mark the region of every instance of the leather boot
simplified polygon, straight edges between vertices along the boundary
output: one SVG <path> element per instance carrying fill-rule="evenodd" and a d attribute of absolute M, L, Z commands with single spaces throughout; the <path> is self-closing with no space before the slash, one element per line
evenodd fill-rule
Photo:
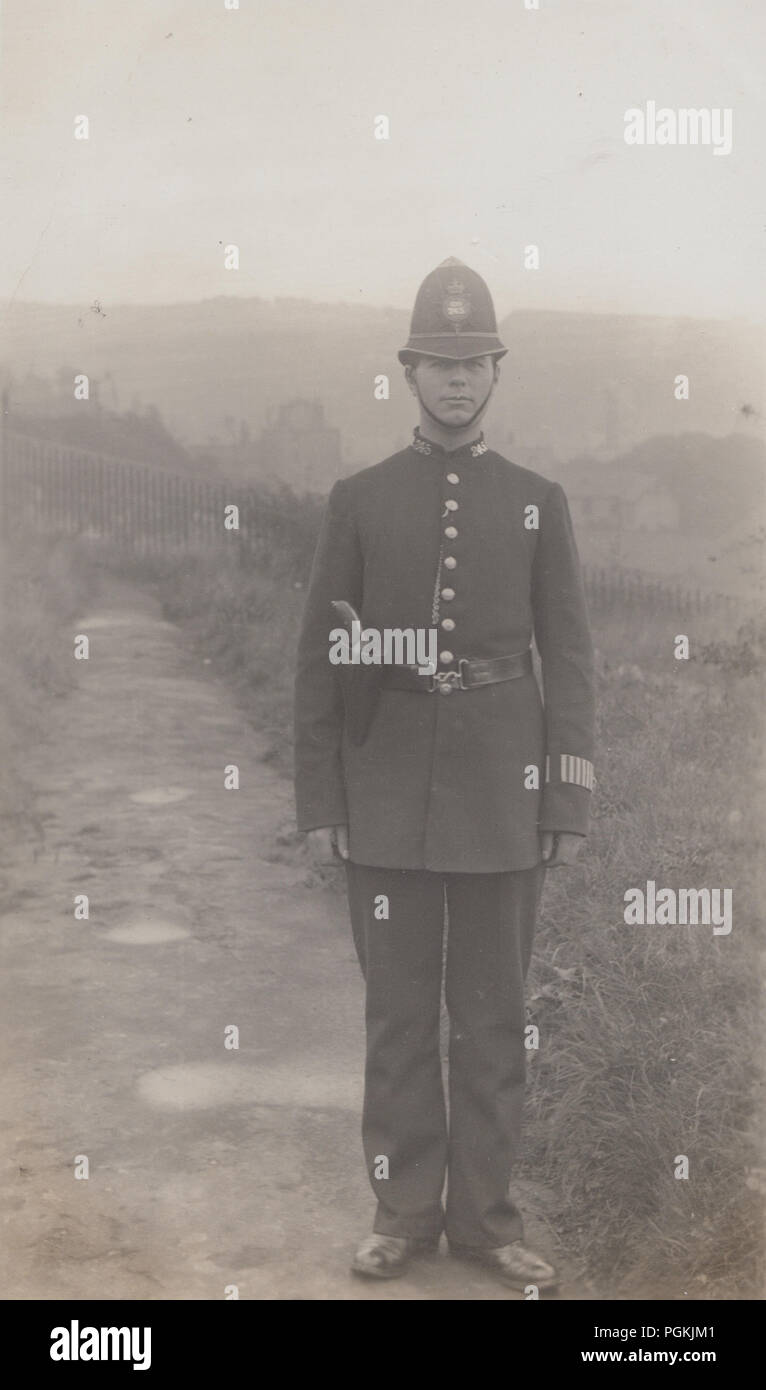
<path fill-rule="evenodd" d="M 558 1274 L 554 1267 L 540 1256 L 528 1249 L 520 1239 L 504 1246 L 491 1248 L 469 1247 L 450 1244 L 450 1253 L 458 1258 L 478 1262 L 497 1275 L 502 1282 L 513 1288 L 523 1290 L 530 1285 L 535 1285 L 539 1290 L 554 1287 L 558 1284 Z"/>
<path fill-rule="evenodd" d="M 405 1273 L 413 1257 L 435 1252 L 438 1247 L 439 1237 L 427 1239 L 394 1236 L 372 1233 L 359 1245 L 351 1266 L 352 1272 L 360 1276 L 382 1279 L 389 1279 L 399 1277 Z"/>

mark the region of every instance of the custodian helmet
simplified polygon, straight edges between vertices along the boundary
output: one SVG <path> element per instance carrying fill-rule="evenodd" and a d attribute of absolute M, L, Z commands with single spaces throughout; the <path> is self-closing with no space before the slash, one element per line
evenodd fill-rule
<path fill-rule="evenodd" d="M 408 342 L 398 354 L 400 362 L 408 364 L 416 360 L 418 354 L 453 360 L 463 360 L 491 354 L 498 361 L 507 351 L 498 336 L 495 313 L 489 289 L 480 275 L 455 257 L 449 257 L 425 278 L 418 292 L 413 311 Z"/>

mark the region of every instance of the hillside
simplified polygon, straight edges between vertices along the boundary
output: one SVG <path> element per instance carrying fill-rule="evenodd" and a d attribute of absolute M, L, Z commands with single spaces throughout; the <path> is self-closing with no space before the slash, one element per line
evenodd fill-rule
<path fill-rule="evenodd" d="M 320 398 L 328 424 L 341 429 L 344 469 L 350 471 L 387 454 L 408 438 L 414 417 L 395 353 L 407 336 L 408 317 L 402 311 L 303 301 L 218 298 L 197 303 L 162 306 L 64 306 L 17 303 L 6 309 L 0 351 L 0 374 L 12 383 L 12 401 L 23 402 L 26 374 L 59 380 L 67 394 L 75 372 L 85 372 L 99 384 L 103 405 L 124 411 L 137 401 L 155 405 L 174 434 L 190 445 L 225 438 L 243 419 L 254 437 L 275 417 L 279 405 L 293 397 Z M 583 453 L 612 457 L 654 434 L 758 432 L 764 418 L 762 333 L 748 323 L 628 316 L 523 312 L 509 315 L 500 327 L 509 350 L 491 420 L 492 438 L 503 451 L 539 467 Z M 386 402 L 373 399 L 373 378 L 381 372 L 391 376 L 391 399 Z M 680 372 L 690 377 L 690 400 L 675 401 L 672 384 Z M 332 480 L 316 478 L 319 490 Z"/>

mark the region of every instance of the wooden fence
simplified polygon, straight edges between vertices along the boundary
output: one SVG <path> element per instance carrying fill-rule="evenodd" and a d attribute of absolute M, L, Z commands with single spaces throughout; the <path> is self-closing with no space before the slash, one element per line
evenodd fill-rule
<path fill-rule="evenodd" d="M 244 564 L 278 565 L 303 581 L 307 576 L 316 536 L 319 509 L 287 492 L 281 498 L 256 485 L 200 480 L 150 466 L 40 439 L 6 428 L 2 442 L 0 470 L 0 515 L 3 532 L 26 531 L 74 535 L 99 540 L 136 556 L 208 551 Z M 736 617 L 737 604 L 734 599 L 651 579 L 640 572 L 584 566 L 590 606 L 599 613 L 632 611 L 694 613 L 725 619 Z M 223 525 L 227 506 L 239 508 L 239 529 L 230 531 Z"/>

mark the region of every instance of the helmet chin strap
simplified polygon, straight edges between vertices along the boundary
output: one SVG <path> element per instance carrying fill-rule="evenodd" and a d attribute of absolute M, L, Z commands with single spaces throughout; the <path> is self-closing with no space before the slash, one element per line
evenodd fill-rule
<path fill-rule="evenodd" d="M 468 429 L 482 415 L 488 404 L 495 385 L 494 379 L 483 401 L 471 417 L 467 421 L 453 423 L 442 420 L 432 412 L 424 402 L 419 391 L 414 375 L 411 379 L 413 383 L 419 404 L 429 418 L 441 428 L 455 431 Z"/>

